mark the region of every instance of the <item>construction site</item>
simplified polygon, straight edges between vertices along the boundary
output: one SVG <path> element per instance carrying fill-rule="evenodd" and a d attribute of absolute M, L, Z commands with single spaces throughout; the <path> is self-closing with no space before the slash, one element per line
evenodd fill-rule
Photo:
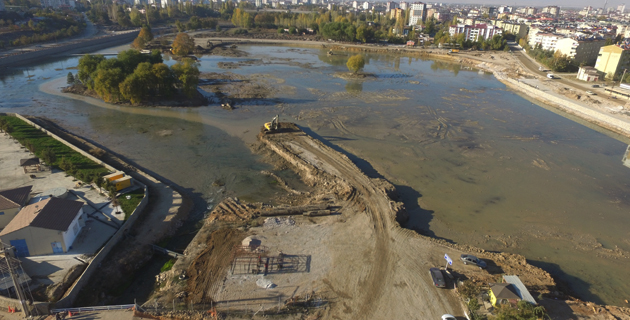
<path fill-rule="evenodd" d="M 562 294 L 548 273 L 527 263 L 523 256 L 506 253 L 489 252 L 424 236 L 403 227 L 407 217 L 405 207 L 398 199 L 394 186 L 382 178 L 367 176 L 342 152 L 308 135 L 296 125 L 290 123 L 266 124 L 258 136 L 259 142 L 254 148 L 278 168 L 287 167 L 295 170 L 309 191 L 294 190 L 281 179 L 277 182 L 286 187 L 286 205 L 271 206 L 261 203 L 245 203 L 235 198 L 227 198 L 214 208 L 204 221 L 203 227 L 171 269 L 157 276 L 157 290 L 143 307 L 154 315 L 170 317 L 198 317 L 224 315 L 230 318 L 250 318 L 254 315 L 277 314 L 296 319 L 382 319 L 438 319 L 445 313 L 465 320 L 468 311 L 456 288 L 466 279 L 480 286 L 499 281 L 503 274 L 517 274 L 533 295 L 551 297 L 542 304 L 553 314 L 561 316 L 580 311 L 586 315 L 604 316 L 623 315 L 624 308 L 589 306 Z M 445 264 L 444 256 L 458 257 L 463 253 L 472 253 L 489 263 L 485 270 L 456 261 L 451 265 Z M 428 271 L 432 267 L 448 268 L 447 288 L 435 288 Z"/>

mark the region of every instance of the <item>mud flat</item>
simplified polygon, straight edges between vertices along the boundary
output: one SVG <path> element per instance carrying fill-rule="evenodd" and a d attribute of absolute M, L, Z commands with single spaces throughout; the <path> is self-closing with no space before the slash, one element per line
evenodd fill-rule
<path fill-rule="evenodd" d="M 327 206 L 332 214 L 315 218 L 299 215 L 264 218 L 272 209 L 262 204 L 245 204 L 236 199 L 228 199 L 217 206 L 205 221 L 204 226 L 171 271 L 159 275 L 161 289 L 146 306 L 153 306 L 156 301 L 167 306 L 173 301 L 214 306 L 221 312 L 238 310 L 242 312 L 290 307 L 294 301 L 316 297 L 320 307 L 304 311 L 328 319 L 406 318 L 437 319 L 445 312 L 464 317 L 461 300 L 451 284 L 447 290 L 434 288 L 428 273 L 428 268 L 444 266 L 444 253 L 456 259 L 463 253 L 472 253 L 488 261 L 489 267 L 485 270 L 455 262 L 449 269 L 460 278 L 483 283 L 497 282 L 502 274 L 517 274 L 534 296 L 544 295 L 540 302 L 548 308 L 552 316 L 563 318 L 576 314 L 584 318 L 600 319 L 607 316 L 630 317 L 629 309 L 586 304 L 560 293 L 554 280 L 547 272 L 528 264 L 523 256 L 506 253 L 487 252 L 473 247 L 458 245 L 427 237 L 400 226 L 407 218 L 404 206 L 398 201 L 395 187 L 384 179 L 367 176 L 345 155 L 306 134 L 294 124 L 282 123 L 280 132 L 258 135 L 262 152 L 267 152 L 270 161 L 291 167 L 312 190 L 297 197 L 293 194 L 291 205 L 304 207 L 310 205 Z M 243 239 L 248 236 L 258 240 L 261 250 L 249 255 L 239 256 L 238 251 Z M 284 256 L 285 266 L 277 269 L 277 258 Z M 173 279 L 183 273 L 188 279 Z M 260 266 L 259 274 L 251 273 Z"/>

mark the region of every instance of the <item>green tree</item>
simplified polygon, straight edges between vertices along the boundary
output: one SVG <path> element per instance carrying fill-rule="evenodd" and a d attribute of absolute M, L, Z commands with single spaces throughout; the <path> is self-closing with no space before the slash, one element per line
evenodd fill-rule
<path fill-rule="evenodd" d="M 108 69 L 99 69 L 95 72 L 94 81 L 94 91 L 106 102 L 115 102 L 119 101 L 121 96 L 120 93 L 119 84 L 125 79 L 124 74 L 120 68 Z"/>
<path fill-rule="evenodd" d="M 173 42 L 172 47 L 172 53 L 179 56 L 185 56 L 194 49 L 194 43 L 195 45 L 194 39 L 189 36 L 188 34 L 184 33 L 179 33 Z"/>
<path fill-rule="evenodd" d="M 41 155 L 43 160 L 49 165 L 53 165 L 56 161 L 56 155 L 54 151 L 49 147 L 43 150 Z"/>
<path fill-rule="evenodd" d="M 67 76 L 67 84 L 72 85 L 75 83 L 75 80 L 73 75 L 70 71 Z"/>
<path fill-rule="evenodd" d="M 163 96 L 167 98 L 171 97 L 173 93 L 175 81 L 176 79 L 174 73 L 168 66 L 163 63 L 159 63 L 152 66 L 152 70 L 153 76 L 155 80 L 155 88 L 158 93 Z"/>
<path fill-rule="evenodd" d="M 98 66 L 102 61 L 106 60 L 103 55 L 85 55 L 79 59 L 78 68 L 78 77 L 81 82 L 91 88 L 91 76 L 96 70 Z"/>
<path fill-rule="evenodd" d="M 171 67 L 177 80 L 178 80 L 178 85 L 181 89 L 183 93 L 189 97 L 193 97 L 197 91 L 198 78 L 200 73 L 198 69 L 198 63 L 191 59 L 186 58 Z"/>
<path fill-rule="evenodd" d="M 346 65 L 350 71 L 356 74 L 359 70 L 363 69 L 365 62 L 364 57 L 361 55 L 355 55 L 351 57 L 347 61 Z"/>

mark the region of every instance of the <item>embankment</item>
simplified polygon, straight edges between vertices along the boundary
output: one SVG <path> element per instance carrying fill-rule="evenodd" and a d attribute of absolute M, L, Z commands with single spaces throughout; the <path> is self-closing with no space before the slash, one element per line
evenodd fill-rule
<path fill-rule="evenodd" d="M 79 54 L 88 53 L 107 48 L 132 42 L 137 36 L 140 31 L 133 31 L 114 35 L 95 38 L 78 42 L 72 42 L 53 47 L 11 55 L 0 58 L 0 68 L 5 67 L 16 67 L 25 65 L 36 61 L 40 62 L 66 54 Z"/>

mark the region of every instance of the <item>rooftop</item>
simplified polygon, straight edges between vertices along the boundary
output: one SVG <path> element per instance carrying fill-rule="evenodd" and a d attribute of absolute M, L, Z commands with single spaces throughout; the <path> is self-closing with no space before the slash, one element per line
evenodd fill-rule
<path fill-rule="evenodd" d="M 26 203 L 32 189 L 32 186 L 21 187 L 12 189 L 8 189 L 0 190 L 0 210 L 10 209 L 14 208 L 23 207 Z"/>
<path fill-rule="evenodd" d="M 53 197 L 34 203 L 23 208 L 9 224 L 0 232 L 0 236 L 8 234 L 26 227 L 30 226 L 61 231 L 67 231 L 70 225 L 79 211 L 83 206 L 83 202 L 56 198 Z"/>

